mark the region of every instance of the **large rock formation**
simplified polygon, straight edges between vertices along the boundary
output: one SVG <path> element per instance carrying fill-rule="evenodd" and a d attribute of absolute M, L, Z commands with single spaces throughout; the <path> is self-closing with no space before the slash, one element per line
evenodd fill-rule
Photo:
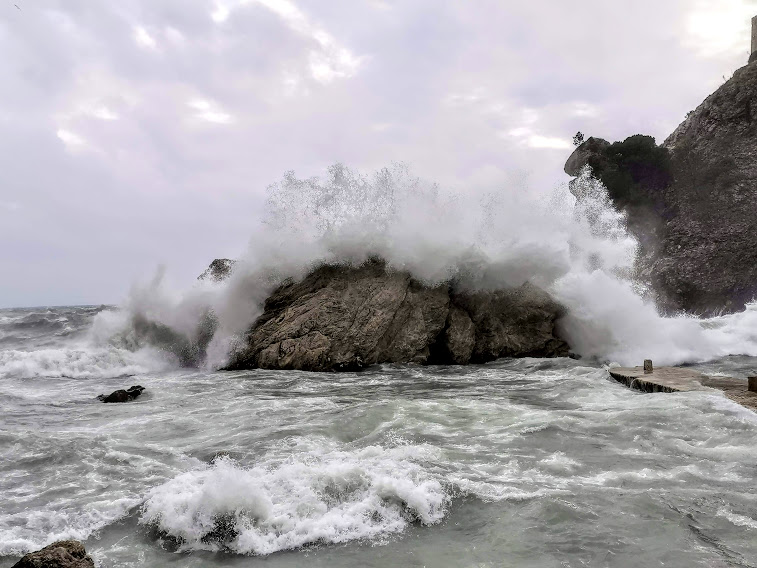
<path fill-rule="evenodd" d="M 543 291 L 529 284 L 514 289 L 489 292 L 464 292 L 449 285 L 427 286 L 417 281 L 407 272 L 390 270 L 381 260 L 372 260 L 358 267 L 339 265 L 320 266 L 300 281 L 286 283 L 273 292 L 265 304 L 264 311 L 248 332 L 241 348 L 233 356 L 228 369 L 259 368 L 320 371 L 331 370 L 356 370 L 372 364 L 383 363 L 459 364 L 490 361 L 499 357 L 537 356 L 546 357 L 568 355 L 568 345 L 555 335 L 555 323 L 562 309 Z"/>
<path fill-rule="evenodd" d="M 94 563 L 91 557 L 86 554 L 86 550 L 81 542 L 73 540 L 59 541 L 47 546 L 40 550 L 26 555 L 19 560 L 12 568 L 94 568 Z"/>
<path fill-rule="evenodd" d="M 616 205 L 628 211 L 629 229 L 640 239 L 643 257 L 642 267 L 658 293 L 661 306 L 668 311 L 683 310 L 700 314 L 737 311 L 757 295 L 757 135 L 757 64 L 753 63 L 736 71 L 732 78 L 711 95 L 658 147 L 651 138 L 637 136 L 615 144 L 590 138 L 576 150 L 566 164 L 566 172 L 575 176 L 584 164 L 589 164 L 607 187 Z"/>

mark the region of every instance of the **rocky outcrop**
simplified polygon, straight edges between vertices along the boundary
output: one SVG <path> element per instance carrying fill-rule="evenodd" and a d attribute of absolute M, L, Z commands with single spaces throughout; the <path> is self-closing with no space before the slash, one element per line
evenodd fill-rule
<path fill-rule="evenodd" d="M 606 186 L 615 204 L 628 212 L 629 228 L 640 240 L 645 271 L 658 295 L 658 302 L 668 313 L 681 310 L 704 315 L 741 310 L 757 293 L 757 186 L 757 63 L 740 69 L 714 93 L 710 96 L 659 146 L 649 144 L 650 137 L 635 137 L 609 146 L 582 144 L 566 162 L 566 172 L 575 175 L 579 166 L 588 163 Z M 640 152 L 634 150 L 643 138 L 647 147 Z"/>
<path fill-rule="evenodd" d="M 227 278 L 231 273 L 237 261 L 229 259 L 220 258 L 212 261 L 208 268 L 198 277 L 198 280 L 207 280 L 219 282 Z"/>
<path fill-rule="evenodd" d="M 133 400 L 140 396 L 145 389 L 139 385 L 130 386 L 128 390 L 121 389 L 117 390 L 108 395 L 98 395 L 97 399 L 105 403 L 121 403 Z"/>
<path fill-rule="evenodd" d="M 265 303 L 264 312 L 248 332 L 241 348 L 232 357 L 228 369 L 264 368 L 273 369 L 298 369 L 314 371 L 355 370 L 377 363 L 459 364 L 488 361 L 504 356 L 562 356 L 568 354 L 568 345 L 555 335 L 555 322 L 561 313 L 561 307 L 544 292 L 527 283 L 516 289 L 472 293 L 456 290 L 449 284 L 427 286 L 417 281 L 408 272 L 391 270 L 381 260 L 372 260 L 360 266 L 330 265 L 317 268 L 299 282 L 287 282 L 272 293 Z"/>
<path fill-rule="evenodd" d="M 23 556 L 12 568 L 94 568 L 94 563 L 91 557 L 86 554 L 86 550 L 81 542 L 73 540 L 66 541 L 58 541 L 38 551 Z"/>
<path fill-rule="evenodd" d="M 579 175 L 583 167 L 588 164 L 590 160 L 599 159 L 604 159 L 605 152 L 610 146 L 609 142 L 601 138 L 589 137 L 586 141 L 581 144 L 571 155 L 565 163 L 564 170 L 567 174 L 574 177 Z"/>

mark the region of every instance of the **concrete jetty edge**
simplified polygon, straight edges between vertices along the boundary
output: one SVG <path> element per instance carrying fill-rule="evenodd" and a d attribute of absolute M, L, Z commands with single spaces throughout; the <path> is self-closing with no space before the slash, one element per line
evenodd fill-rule
<path fill-rule="evenodd" d="M 747 390 L 747 380 L 728 377 L 711 377 L 690 369 L 679 367 L 655 367 L 652 373 L 645 373 L 643 367 L 616 367 L 608 369 L 610 376 L 617 381 L 631 388 L 649 393 L 661 392 L 665 393 L 699 391 L 718 390 L 722 391 L 727 398 L 753 411 L 757 411 L 757 393 Z"/>

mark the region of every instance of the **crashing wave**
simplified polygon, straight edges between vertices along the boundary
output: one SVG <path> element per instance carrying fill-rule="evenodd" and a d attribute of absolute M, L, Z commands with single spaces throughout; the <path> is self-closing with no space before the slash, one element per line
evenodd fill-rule
<path fill-rule="evenodd" d="M 184 550 L 229 550 L 237 553 L 261 555 L 318 543 L 339 543 L 360 539 L 373 539 L 402 531 L 413 521 L 428 525 L 437 523 L 444 517 L 450 499 L 442 483 L 412 458 L 416 447 L 404 446 L 388 449 L 373 446 L 353 451 L 331 451 L 320 455 L 314 452 L 294 456 L 282 463 L 245 468 L 227 457 L 221 457 L 205 468 L 185 473 L 152 490 L 143 505 L 140 521 L 177 543 Z"/>
<path fill-rule="evenodd" d="M 144 349 L 134 352 L 113 347 L 90 348 L 69 348 L 41 349 L 34 351 L 6 350 L 0 352 L 0 376 L 25 379 L 66 377 L 79 379 L 100 378 L 112 378 L 127 375 L 142 374 L 153 371 L 165 370 L 175 367 L 175 362 L 168 358 L 162 353 L 154 349 Z"/>

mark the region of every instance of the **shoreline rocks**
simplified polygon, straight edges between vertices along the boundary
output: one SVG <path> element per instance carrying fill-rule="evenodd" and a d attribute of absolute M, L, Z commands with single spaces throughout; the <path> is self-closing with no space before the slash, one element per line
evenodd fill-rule
<path fill-rule="evenodd" d="M 299 282 L 287 282 L 274 291 L 265 302 L 264 312 L 251 327 L 226 369 L 231 370 L 256 368 L 319 371 L 352 371 L 382 363 L 452 364 L 481 363 L 504 357 L 538 356 L 539 357 L 569 356 L 569 346 L 555 334 L 555 323 L 564 310 L 547 293 L 528 283 L 514 289 L 479 292 L 456 290 L 453 283 L 428 286 L 414 279 L 407 271 L 390 270 L 381 259 L 372 259 L 360 266 L 327 265 L 316 268 Z"/>
<path fill-rule="evenodd" d="M 67 540 L 53 543 L 41 549 L 41 550 L 24 555 L 12 568 L 95 568 L 95 564 L 91 557 L 87 554 L 84 546 L 81 542 L 73 540 Z"/>

